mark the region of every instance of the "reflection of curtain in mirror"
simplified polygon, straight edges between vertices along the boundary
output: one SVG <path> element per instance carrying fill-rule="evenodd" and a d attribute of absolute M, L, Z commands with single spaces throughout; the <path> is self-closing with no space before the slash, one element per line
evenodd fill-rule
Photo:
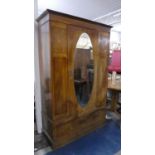
<path fill-rule="evenodd" d="M 87 77 L 87 71 L 86 66 L 82 66 L 81 69 L 81 75 L 82 79 L 85 79 L 86 81 Z"/>
<path fill-rule="evenodd" d="M 83 79 L 87 79 L 87 67 L 90 62 L 91 58 L 91 54 L 90 49 L 83 49 L 77 48 L 75 54 L 75 61 L 76 59 L 75 64 L 75 69 L 78 69 L 78 67 L 81 71 L 81 78 Z"/>
<path fill-rule="evenodd" d="M 90 49 L 90 59 L 93 60 L 93 51 L 94 50 Z"/>

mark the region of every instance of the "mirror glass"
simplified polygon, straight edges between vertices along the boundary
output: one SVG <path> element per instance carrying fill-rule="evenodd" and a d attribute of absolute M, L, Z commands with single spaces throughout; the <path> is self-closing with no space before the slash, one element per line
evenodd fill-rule
<path fill-rule="evenodd" d="M 93 85 L 94 73 L 94 62 L 93 49 L 91 41 L 89 35 L 86 33 L 82 33 L 80 36 L 76 45 L 74 59 L 74 84 L 76 95 L 78 102 L 82 107 L 86 105 L 88 103 L 91 93 Z"/>

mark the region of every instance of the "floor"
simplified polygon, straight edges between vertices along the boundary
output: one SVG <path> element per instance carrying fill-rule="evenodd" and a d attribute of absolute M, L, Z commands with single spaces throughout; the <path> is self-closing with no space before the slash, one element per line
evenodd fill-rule
<path fill-rule="evenodd" d="M 35 152 L 34 151 L 34 155 L 46 155 L 47 153 L 52 151 L 51 147 L 49 146 L 44 148 L 43 148 Z"/>
<path fill-rule="evenodd" d="M 34 134 L 35 135 L 34 138 L 34 150 L 35 152 L 44 148 L 48 147 L 50 145 L 46 137 L 42 134 L 38 134 L 36 130 Z"/>
<path fill-rule="evenodd" d="M 78 140 L 71 143 L 62 148 L 59 149 L 53 152 L 48 141 L 44 135 L 38 135 L 36 131 L 35 132 L 35 139 L 34 137 L 35 142 L 34 147 L 35 145 L 34 155 L 88 155 L 86 154 L 93 155 L 119 155 L 122 153 L 120 152 L 121 146 L 120 119 L 118 116 L 113 113 L 108 113 L 106 118 L 107 118 L 106 124 L 105 124 L 103 128 L 98 129 L 90 134 L 83 137 Z M 100 140 L 101 138 L 102 136 L 102 140 Z"/>

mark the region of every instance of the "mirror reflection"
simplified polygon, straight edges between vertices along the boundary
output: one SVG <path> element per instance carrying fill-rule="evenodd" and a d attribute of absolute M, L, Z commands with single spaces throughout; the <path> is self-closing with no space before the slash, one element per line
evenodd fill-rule
<path fill-rule="evenodd" d="M 90 97 L 93 85 L 94 73 L 94 64 L 93 49 L 91 41 L 89 35 L 86 33 L 82 33 L 76 45 L 74 61 L 74 83 L 76 95 L 78 102 L 81 106 L 85 106 L 88 102 Z"/>

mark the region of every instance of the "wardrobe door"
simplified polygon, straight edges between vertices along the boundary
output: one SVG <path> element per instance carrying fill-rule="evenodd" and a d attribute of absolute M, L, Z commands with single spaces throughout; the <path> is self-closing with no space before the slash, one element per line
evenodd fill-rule
<path fill-rule="evenodd" d="M 98 52 L 97 39 L 97 34 L 98 34 L 95 30 L 86 28 L 69 25 L 68 28 L 68 57 L 69 63 L 68 61 L 69 81 L 68 89 L 69 91 L 69 100 L 71 101 L 73 109 L 71 110 L 75 111 L 78 116 L 88 113 L 89 113 L 94 110 L 95 110 L 96 106 L 95 104 L 96 102 L 97 82 L 97 58 L 96 56 Z M 79 48 L 78 42 L 79 42 L 82 36 L 87 36 L 88 39 L 91 45 L 90 48 L 83 49 Z M 88 76 L 90 69 L 92 74 Z M 77 109 L 77 111 L 74 110 Z M 92 67 L 89 66 L 91 65 Z M 91 69 L 88 68 L 90 67 Z"/>

